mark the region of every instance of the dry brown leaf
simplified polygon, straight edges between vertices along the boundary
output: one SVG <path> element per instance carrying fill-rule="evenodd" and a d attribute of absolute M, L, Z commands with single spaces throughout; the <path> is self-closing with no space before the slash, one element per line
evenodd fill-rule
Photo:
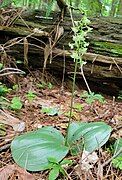
<path fill-rule="evenodd" d="M 2 168 L 0 168 L 0 179 L 3 180 L 8 180 L 8 179 L 14 172 L 14 167 L 15 169 L 14 165 L 8 165 Z"/>
<path fill-rule="evenodd" d="M 45 31 L 40 30 L 42 29 L 34 28 L 33 31 L 35 33 L 39 33 L 42 37 L 44 35 L 45 36 L 49 36 L 49 33 Z"/>
<path fill-rule="evenodd" d="M 80 164 L 77 164 L 74 168 L 75 172 L 79 179 L 80 180 L 86 180 L 87 179 L 92 180 L 96 180 L 93 176 L 92 172 L 89 170 L 88 172 L 81 169 L 81 168 Z"/>
<path fill-rule="evenodd" d="M 63 129 L 66 129 L 68 125 L 68 123 L 59 123 L 61 124 L 57 124 L 57 126 Z"/>
<path fill-rule="evenodd" d="M 18 175 L 18 179 L 21 180 L 26 180 L 24 179 L 29 180 L 34 180 L 35 179 L 34 176 L 29 173 L 24 169 L 21 168 L 15 164 L 13 165 L 6 165 L 5 167 L 1 168 L 0 169 L 0 180 L 8 180 L 12 175 L 16 174 L 17 177 Z"/>
<path fill-rule="evenodd" d="M 44 53 L 44 70 L 46 68 L 47 60 L 51 52 L 51 48 L 50 44 L 48 44 L 45 46 Z"/>
<path fill-rule="evenodd" d="M 55 40 L 55 44 L 57 42 L 59 38 L 63 35 L 64 31 L 64 30 L 63 26 L 57 26 L 56 31 Z"/>
<path fill-rule="evenodd" d="M 28 53 L 28 42 L 27 38 L 24 38 L 23 42 L 24 40 L 24 64 L 27 65 L 28 65 L 28 55 L 27 57 Z"/>
<path fill-rule="evenodd" d="M 113 115 L 115 116 L 111 119 L 113 120 L 117 123 L 119 124 L 119 120 L 121 124 L 122 120 L 122 115 Z"/>
<path fill-rule="evenodd" d="M 87 172 L 92 168 L 93 168 L 94 165 L 98 160 L 99 159 L 96 152 L 89 153 L 88 151 L 83 151 L 82 156 L 80 161 L 81 167 L 82 170 Z"/>
<path fill-rule="evenodd" d="M 102 180 L 103 178 L 103 167 L 100 161 L 98 163 L 98 167 L 97 178 L 98 180 Z"/>
<path fill-rule="evenodd" d="M 1 123 L 9 125 L 13 127 L 14 131 L 18 132 L 22 132 L 25 128 L 25 122 L 21 121 L 17 118 L 16 118 L 9 114 L 9 112 L 0 110 L 0 121 Z"/>

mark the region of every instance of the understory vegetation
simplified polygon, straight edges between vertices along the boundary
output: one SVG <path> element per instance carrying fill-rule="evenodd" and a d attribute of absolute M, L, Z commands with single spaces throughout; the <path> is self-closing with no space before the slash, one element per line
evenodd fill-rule
<path fill-rule="evenodd" d="M 24 63 L 17 59 L 11 57 L 5 47 L 7 43 L 11 46 L 15 45 L 16 39 L 10 41 L 5 44 L 0 44 L 0 76 L 1 80 L 0 85 L 0 180 L 9 179 L 45 179 L 53 180 L 57 179 L 61 180 L 66 179 L 72 180 L 83 179 L 120 179 L 122 176 L 122 114 L 122 96 L 120 90 L 117 97 L 111 97 L 101 93 L 99 91 L 93 92 L 88 82 L 84 71 L 84 67 L 87 62 L 83 60 L 83 55 L 87 53 L 89 43 L 86 36 L 94 30 L 90 26 L 90 21 L 87 16 L 105 16 L 118 17 L 122 16 L 122 1 L 106 0 L 101 1 L 97 0 L 93 1 L 89 0 L 78 1 L 72 0 L 61 1 L 61 7 L 59 4 L 60 1 L 25 0 L 20 1 L 16 0 L 11 1 L 3 0 L 0 4 L 1 9 L 7 11 L 14 8 L 18 8 L 43 9 L 46 13 L 47 18 L 52 11 L 56 10 L 58 5 L 61 12 L 61 15 L 58 24 L 55 39 L 52 45 L 47 44 L 44 50 L 44 63 L 42 69 L 33 69 L 29 67 L 28 56 L 29 49 L 28 42 L 26 37 L 22 37 L 24 42 L 23 59 Z M 64 64 L 62 76 L 57 78 L 47 71 L 46 67 L 48 58 L 52 63 L 53 55 L 52 50 L 62 34 L 62 30 L 59 23 L 62 22 L 65 15 L 65 6 L 68 10 L 72 24 L 71 30 L 72 32 L 72 41 L 68 44 L 70 51 L 70 57 L 74 64 L 74 69 L 73 76 L 70 77 L 72 85 L 70 90 L 68 89 L 67 81 L 65 81 L 65 62 L 67 57 L 64 58 Z M 81 76 L 87 90 L 77 88 L 76 83 L 77 73 Z M 81 20 L 74 20 L 74 12 L 82 14 Z M 21 38 L 17 37 L 20 44 L 22 43 Z M 16 19 L 21 17 L 20 14 Z M 50 36 L 48 41 L 51 42 Z"/>

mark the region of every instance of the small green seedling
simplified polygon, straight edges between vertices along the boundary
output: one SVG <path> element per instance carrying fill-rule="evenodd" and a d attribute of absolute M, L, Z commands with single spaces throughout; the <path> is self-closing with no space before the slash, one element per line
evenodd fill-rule
<path fill-rule="evenodd" d="M 20 97 L 13 97 L 12 102 L 11 100 L 10 108 L 13 110 L 21 110 L 22 106 L 22 101 L 21 103 Z"/>
<path fill-rule="evenodd" d="M 67 176 L 67 174 L 65 168 L 67 166 L 71 165 L 72 163 L 72 161 L 70 160 L 65 159 L 60 162 L 57 162 L 55 158 L 49 157 L 51 158 L 48 158 L 49 163 L 48 168 L 51 169 L 49 173 L 49 180 L 53 180 L 57 179 L 57 178 L 61 173 L 64 177 Z"/>
<path fill-rule="evenodd" d="M 51 116 L 58 115 L 59 113 L 58 108 L 54 107 L 42 107 L 41 112 Z"/>
<path fill-rule="evenodd" d="M 34 92 L 30 91 L 29 90 L 27 94 L 26 95 L 26 96 L 29 101 L 30 102 L 31 102 L 36 98 L 36 94 Z"/>
<path fill-rule="evenodd" d="M 52 89 L 53 87 L 52 83 L 48 82 L 50 83 L 41 82 L 43 83 L 37 84 L 37 85 L 38 88 L 43 89 L 47 89 L 45 88 L 49 89 Z"/>
<path fill-rule="evenodd" d="M 46 83 L 44 82 L 37 84 L 37 87 L 41 89 L 46 89 Z"/>
<path fill-rule="evenodd" d="M 118 99 L 122 100 L 122 91 L 120 91 L 118 97 Z"/>
<path fill-rule="evenodd" d="M 71 118 L 73 118 L 77 117 L 77 113 L 73 111 L 72 111 L 70 115 L 70 112 L 71 111 L 69 111 L 65 113 L 65 116 L 70 117 L 71 115 Z"/>
<path fill-rule="evenodd" d="M 101 103 L 104 103 L 105 101 L 103 96 L 99 94 L 95 94 L 94 92 L 88 93 L 86 90 L 83 94 L 82 93 L 80 97 L 85 99 L 85 101 L 89 104 L 91 104 L 97 100 L 98 101 Z"/>
<path fill-rule="evenodd" d="M 12 89 L 16 91 L 18 91 L 19 87 L 20 86 L 16 84 L 14 85 L 13 85 Z"/>
<path fill-rule="evenodd" d="M 18 61 L 17 59 L 16 64 L 23 64 L 23 61 L 19 60 Z"/>
<path fill-rule="evenodd" d="M 53 87 L 52 83 L 49 82 L 47 85 L 48 89 L 52 89 Z"/>
<path fill-rule="evenodd" d="M 0 63 L 0 69 L 4 68 L 3 67 L 3 63 Z"/>
<path fill-rule="evenodd" d="M 0 82 L 0 96 L 3 96 L 11 91 L 11 89 L 6 87 L 5 85 Z"/>
<path fill-rule="evenodd" d="M 82 111 L 83 109 L 83 107 L 81 103 L 75 103 L 73 106 L 73 108 L 77 110 L 78 111 Z"/>

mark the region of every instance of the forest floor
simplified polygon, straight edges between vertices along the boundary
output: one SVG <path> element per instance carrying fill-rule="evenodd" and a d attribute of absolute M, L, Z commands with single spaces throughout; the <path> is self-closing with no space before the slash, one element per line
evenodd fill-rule
<path fill-rule="evenodd" d="M 42 85 L 40 81 L 39 74 L 35 74 L 38 72 L 32 72 L 33 76 L 28 74 L 26 77 L 19 77 L 19 88 L 11 91 L 4 97 L 10 102 L 14 96 L 20 97 L 21 101 L 23 105 L 21 109 L 17 111 L 13 110 L 7 108 L 4 112 L 4 114 L 0 114 L 0 120 L 4 119 L 6 124 L 4 128 L 5 134 L 0 136 L 0 179 L 3 180 L 11 179 L 12 180 L 17 179 L 24 180 L 35 179 L 46 180 L 48 177 L 48 171 L 43 171 L 34 173 L 30 172 L 27 174 L 23 169 L 18 167 L 12 158 L 10 147 L 11 142 L 14 137 L 23 132 L 19 133 L 15 132 L 15 126 L 17 121 L 25 123 L 25 127 L 24 132 L 33 131 L 44 126 L 52 126 L 56 128 L 65 134 L 68 123 L 71 104 L 71 98 L 72 94 L 70 90 L 66 88 L 65 82 L 63 88 L 61 81 L 59 82 L 52 77 L 46 81 L 49 83 Z M 105 102 L 103 103 L 96 101 L 90 104 L 84 98 L 80 97 L 84 90 L 82 89 L 75 91 L 74 104 L 73 106 L 72 121 L 83 122 L 96 122 L 101 121 L 105 122 L 110 125 L 113 129 L 111 137 L 113 141 L 118 138 L 122 137 L 122 101 L 119 101 L 114 98 L 105 95 Z M 101 175 L 100 174 L 100 165 L 108 161 L 112 156 L 112 155 L 109 149 L 109 142 L 107 148 L 107 145 L 100 149 L 100 152 L 98 152 L 99 159 L 92 168 L 88 172 L 84 172 L 80 169 L 79 162 L 79 157 L 71 158 L 76 162 L 72 165 L 66 168 L 66 170 L 69 176 L 68 178 L 61 176 L 57 179 L 69 179 L 71 180 L 100 179 Z M 122 179 L 122 172 L 117 169 L 112 167 L 111 161 L 104 166 L 103 171 L 103 179 L 118 179 L 118 180 Z M 32 102 L 26 97 L 29 91 L 33 92 L 34 96 Z M 44 107 L 51 108 L 53 109 L 49 112 L 44 112 Z M 10 119 L 5 121 L 6 117 L 3 118 L 4 115 Z M 15 118 L 12 123 L 11 117 Z M 68 158 L 70 159 L 70 154 Z"/>

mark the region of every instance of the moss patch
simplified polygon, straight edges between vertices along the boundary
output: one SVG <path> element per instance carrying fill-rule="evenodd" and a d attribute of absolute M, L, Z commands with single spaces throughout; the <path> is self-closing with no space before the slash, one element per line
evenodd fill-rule
<path fill-rule="evenodd" d="M 95 46 L 97 46 L 106 51 L 108 51 L 115 54 L 122 55 L 122 44 L 115 44 L 111 42 L 106 42 L 98 41 L 100 42 L 96 41 L 98 42 L 94 42 Z"/>

